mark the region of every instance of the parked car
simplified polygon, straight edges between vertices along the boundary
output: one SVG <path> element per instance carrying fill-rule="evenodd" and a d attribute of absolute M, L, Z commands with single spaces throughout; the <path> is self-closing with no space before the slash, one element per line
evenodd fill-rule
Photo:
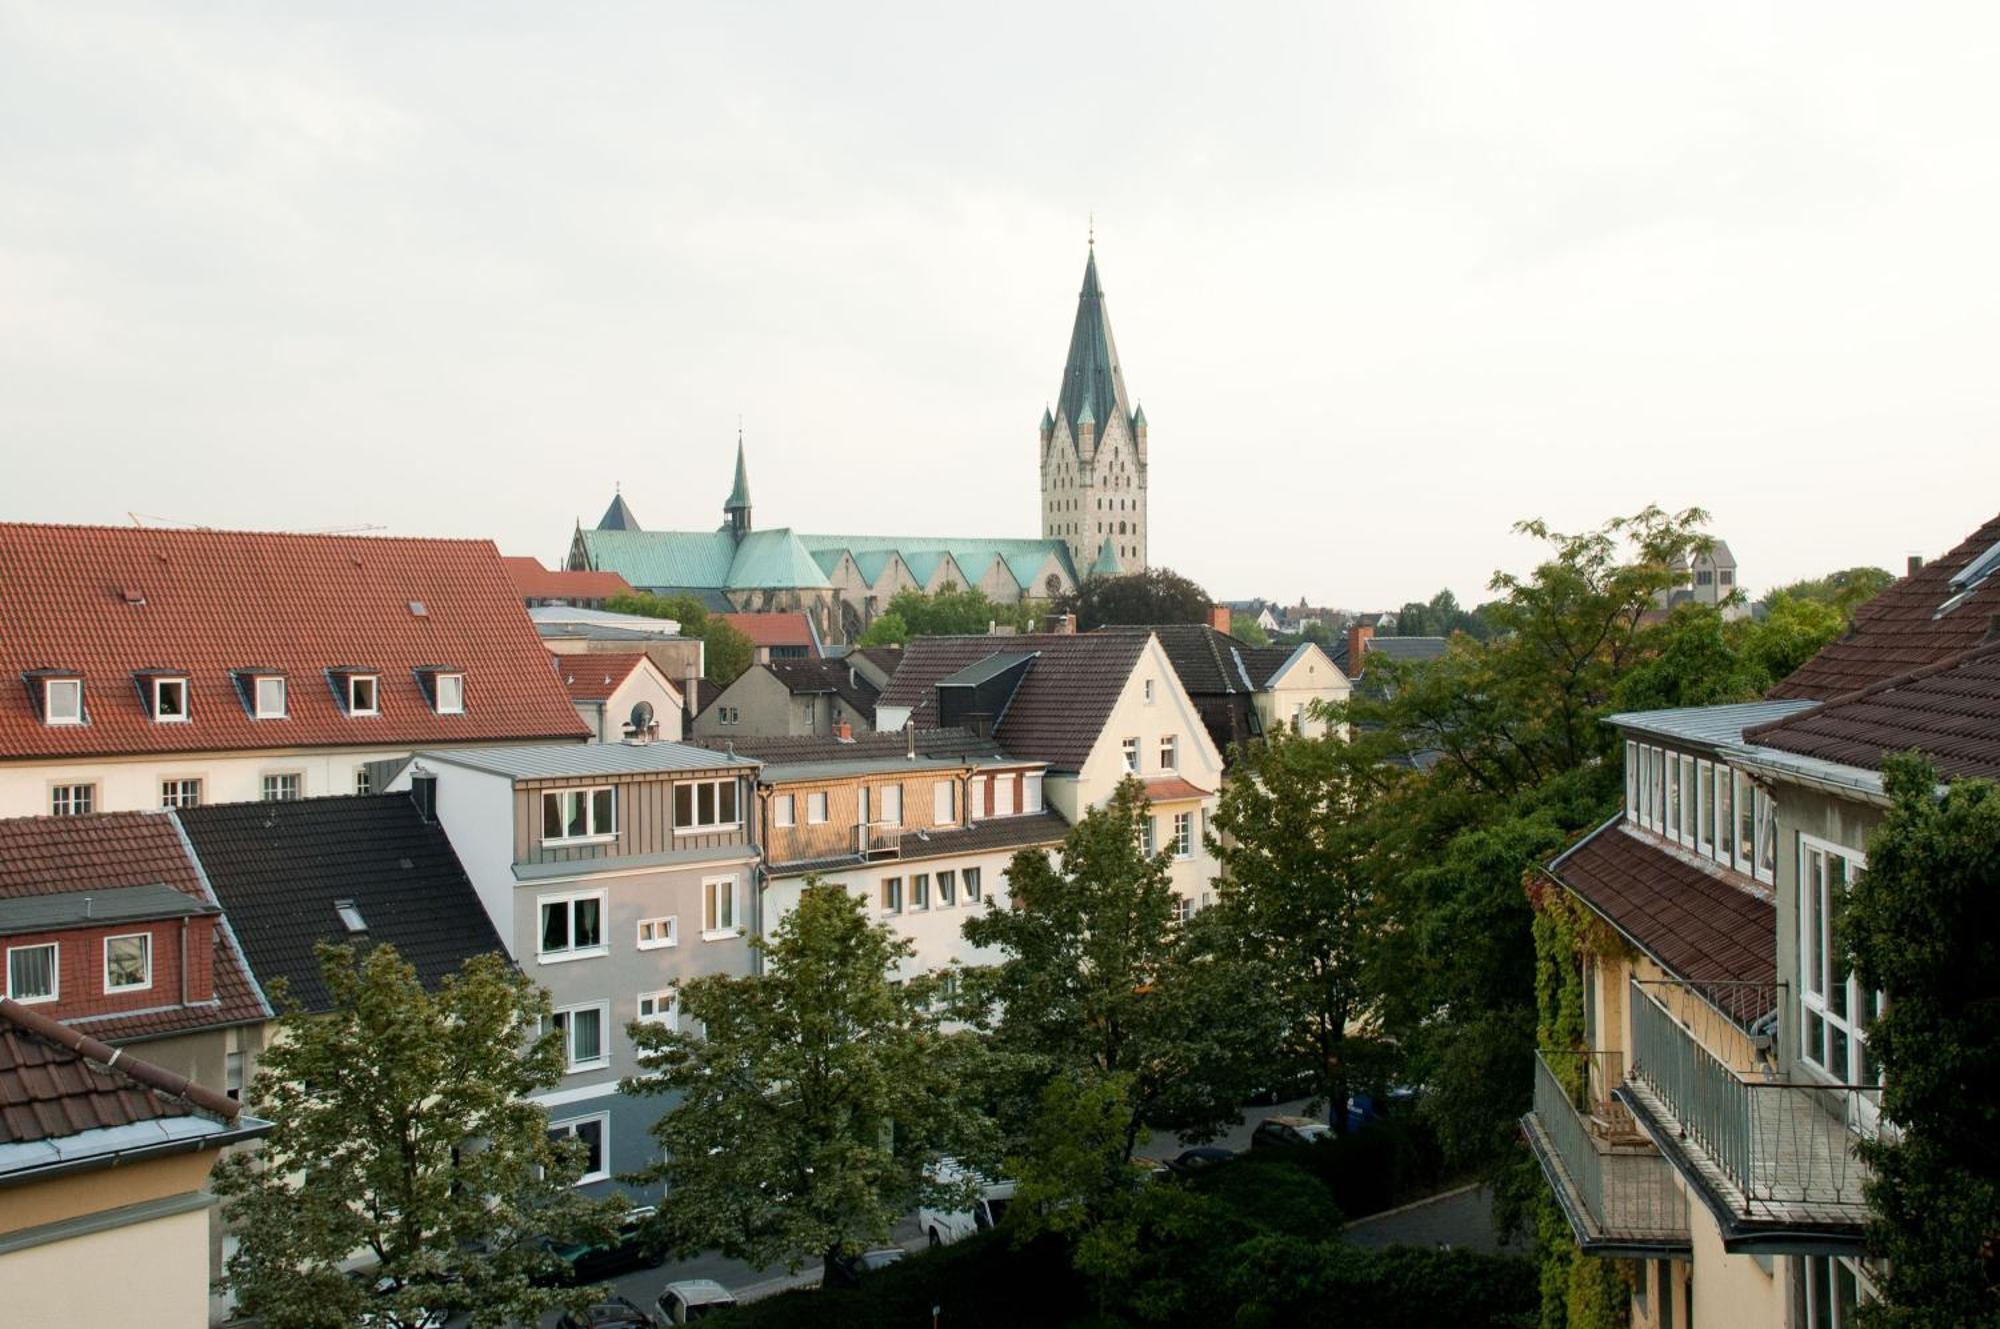
<path fill-rule="evenodd" d="M 656 1329 L 656 1322 L 648 1312 L 626 1298 L 613 1296 L 579 1311 L 564 1312 L 558 1323 L 559 1329 Z"/>
<path fill-rule="evenodd" d="M 387 1293 L 393 1289 L 394 1283 L 387 1276 L 379 1276 L 373 1271 L 350 1270 L 347 1275 L 350 1280 L 374 1293 Z M 449 1317 L 449 1310 L 444 1308 L 431 1309 L 427 1308 L 419 1310 L 417 1322 L 421 1329 L 442 1329 Z M 364 1308 L 359 1322 L 363 1329 L 371 1329 L 386 1322 L 381 1314 Z"/>
<path fill-rule="evenodd" d="M 733 1295 L 715 1280 L 699 1279 L 672 1282 L 665 1286 L 655 1301 L 666 1326 L 685 1325 L 737 1305 Z"/>
<path fill-rule="evenodd" d="M 977 1177 L 981 1189 L 969 1210 L 943 1211 L 924 1206 L 918 1210 L 919 1225 L 932 1247 L 951 1244 L 982 1231 L 988 1231 L 997 1227 L 1016 1192 L 1016 1183 L 1011 1180 L 993 1180 Z M 953 1161 L 944 1159 L 938 1170 L 938 1180 L 956 1183 L 969 1175 Z"/>
<path fill-rule="evenodd" d="M 1250 1144 L 1252 1149 L 1295 1148 L 1308 1146 L 1330 1134 L 1332 1129 L 1327 1123 L 1300 1116 L 1272 1116 L 1261 1120 L 1252 1133 Z"/>
<path fill-rule="evenodd" d="M 1236 1159 L 1234 1151 L 1218 1146 L 1195 1146 L 1187 1149 L 1166 1163 L 1167 1168 L 1177 1174 L 1188 1174 L 1221 1165 Z"/>
<path fill-rule="evenodd" d="M 826 1262 L 822 1280 L 822 1287 L 849 1287 L 858 1286 L 866 1274 L 900 1261 L 907 1253 L 902 1247 L 888 1247 L 857 1253 L 843 1253 Z"/>
<path fill-rule="evenodd" d="M 597 1282 L 635 1269 L 655 1267 L 664 1261 L 665 1251 L 646 1230 L 656 1211 L 651 1205 L 630 1210 L 612 1240 L 605 1244 L 586 1242 L 560 1243 L 548 1238 L 542 1238 L 542 1245 L 556 1260 L 557 1268 L 543 1280 L 564 1284 Z"/>

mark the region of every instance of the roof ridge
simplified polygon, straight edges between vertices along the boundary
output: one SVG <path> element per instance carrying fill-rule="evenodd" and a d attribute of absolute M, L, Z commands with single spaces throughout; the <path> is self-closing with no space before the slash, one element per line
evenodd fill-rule
<path fill-rule="evenodd" d="M 241 1110 L 241 1104 L 186 1077 L 139 1058 L 126 1058 L 122 1049 L 116 1049 L 10 998 L 0 997 L 0 1019 L 5 1019 L 40 1040 L 54 1044 L 102 1068 L 105 1073 L 115 1073 L 146 1089 L 223 1118 L 224 1122 L 235 1121 Z"/>
<path fill-rule="evenodd" d="M 1816 716 L 1834 707 L 1848 705 L 1949 672 L 1963 665 L 2000 652 L 2000 640 L 1988 640 L 1895 676 L 1827 699 L 1806 710 L 1746 729 L 1741 737 L 1747 741 L 1784 726 Z M 1809 698 L 1771 698 L 1770 700 L 1814 700 Z"/>

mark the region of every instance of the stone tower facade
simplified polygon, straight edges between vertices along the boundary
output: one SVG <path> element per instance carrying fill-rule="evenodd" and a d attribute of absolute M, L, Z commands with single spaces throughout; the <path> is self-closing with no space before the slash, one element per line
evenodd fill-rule
<path fill-rule="evenodd" d="M 1097 271 L 1093 245 L 1090 250 L 1058 400 L 1053 411 L 1046 408 L 1040 426 L 1043 537 L 1063 540 L 1080 575 L 1117 575 L 1147 568 L 1147 425 L 1143 408 L 1134 409 L 1127 395 Z"/>

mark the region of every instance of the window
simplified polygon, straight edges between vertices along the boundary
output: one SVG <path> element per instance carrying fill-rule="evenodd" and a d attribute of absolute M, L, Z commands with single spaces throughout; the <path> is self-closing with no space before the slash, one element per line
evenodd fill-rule
<path fill-rule="evenodd" d="M 1189 858 L 1192 854 L 1193 832 L 1193 812 L 1180 812 L 1173 815 L 1174 841 L 1174 853 L 1177 858 Z"/>
<path fill-rule="evenodd" d="M 988 777 L 978 776 L 970 780 L 968 796 L 968 820 L 981 819 L 988 815 Z"/>
<path fill-rule="evenodd" d="M 641 950 L 659 949 L 678 945 L 677 916 L 670 915 L 638 920 L 637 925 L 637 947 Z"/>
<path fill-rule="evenodd" d="M 373 792 L 373 779 L 368 766 L 359 766 L 354 769 L 353 791 L 356 796 L 370 796 Z"/>
<path fill-rule="evenodd" d="M 608 839 L 616 835 L 616 802 L 614 789 L 608 786 L 545 790 L 542 795 L 542 838 L 544 842 Z"/>
<path fill-rule="evenodd" d="M 152 987 L 150 933 L 140 933 L 110 937 L 104 941 L 104 984 L 107 992 L 142 989 Z"/>
<path fill-rule="evenodd" d="M 297 773 L 264 774 L 261 784 L 261 796 L 263 801 L 297 801 L 302 795 L 302 776 Z"/>
<path fill-rule="evenodd" d="M 675 833 L 679 834 L 738 824 L 737 782 L 733 778 L 677 784 L 674 788 Z"/>
<path fill-rule="evenodd" d="M 1155 680 L 1148 678 L 1143 681 L 1143 702 L 1149 706 L 1155 702 Z"/>
<path fill-rule="evenodd" d="M 784 794 L 772 798 L 773 826 L 784 828 L 793 827 L 796 823 L 796 800 L 794 795 Z"/>
<path fill-rule="evenodd" d="M 912 910 L 927 910 L 930 906 L 930 875 L 925 872 L 912 875 L 910 906 Z"/>
<path fill-rule="evenodd" d="M 1756 820 L 1753 787 L 1750 779 L 1746 774 L 1737 773 L 1734 778 L 1734 803 L 1736 823 L 1735 840 L 1735 866 L 1746 873 L 1753 872 L 1756 860 L 1755 849 Z"/>
<path fill-rule="evenodd" d="M 1043 774 L 1037 771 L 1024 774 L 1022 786 L 1023 791 L 1022 812 L 1033 814 L 1043 811 Z"/>
<path fill-rule="evenodd" d="M 822 824 L 828 821 L 829 813 L 829 796 L 825 791 L 808 794 L 807 803 L 807 816 L 808 824 Z"/>
<path fill-rule="evenodd" d="M 965 898 L 968 903 L 977 902 L 981 897 L 981 869 L 977 867 L 967 867 L 962 870 L 962 878 Z"/>
<path fill-rule="evenodd" d="M 1756 877 L 1767 882 L 1774 882 L 1778 845 L 1778 833 L 1775 803 L 1763 788 L 1755 788 L 1753 798 L 1758 848 L 1755 870 Z"/>
<path fill-rule="evenodd" d="M 1842 1257 L 1809 1256 L 1798 1258 L 1795 1263 L 1800 1283 L 1799 1297 L 1805 1313 L 1803 1323 L 1811 1329 L 1852 1329 L 1858 1322 L 1858 1308 L 1876 1302 L 1877 1292 L 1856 1261 Z"/>
<path fill-rule="evenodd" d="M 1667 799 L 1667 811 L 1664 832 L 1669 838 L 1678 840 L 1681 815 L 1681 805 L 1682 791 L 1680 779 L 1680 767 L 1676 754 L 1666 753 Z"/>
<path fill-rule="evenodd" d="M 1139 739 L 1135 737 L 1123 739 L 1122 747 L 1125 770 L 1130 773 L 1137 773 L 1140 767 L 1139 762 Z"/>
<path fill-rule="evenodd" d="M 1624 743 L 1625 779 L 1625 820 L 1637 820 L 1639 801 L 1638 797 L 1639 783 L 1639 774 L 1637 764 L 1637 744 L 1629 740 Z"/>
<path fill-rule="evenodd" d="M 902 825 L 902 785 L 896 784 L 881 787 L 878 794 L 876 812 L 878 824 L 897 826 Z"/>
<path fill-rule="evenodd" d="M 955 780 L 941 780 L 934 785 L 934 807 L 933 824 L 946 827 L 957 822 L 957 785 Z"/>
<path fill-rule="evenodd" d="M 938 903 L 942 907 L 950 906 L 956 903 L 956 873 L 951 870 L 943 870 L 936 873 Z"/>
<path fill-rule="evenodd" d="M 55 942 L 9 948 L 7 955 L 7 996 L 24 1004 L 51 1001 L 59 997 L 58 946 Z"/>
<path fill-rule="evenodd" d="M 51 814 L 57 816 L 82 815 L 91 813 L 94 809 L 95 799 L 95 784 L 84 783 L 53 786 L 51 790 Z"/>
<path fill-rule="evenodd" d="M 880 889 L 881 910 L 885 913 L 901 913 L 903 908 L 902 879 L 898 877 L 887 877 L 881 880 Z"/>
<path fill-rule="evenodd" d="M 253 703 L 254 717 L 260 719 L 285 718 L 287 711 L 286 680 L 281 676 L 264 675 L 253 677 Z"/>
<path fill-rule="evenodd" d="M 240 1101 L 244 1087 L 245 1055 L 239 1051 L 226 1053 L 225 1074 L 226 1096 L 232 1100 Z"/>
<path fill-rule="evenodd" d="M 720 706 L 718 710 L 718 718 L 720 723 L 724 725 L 735 725 L 740 723 L 740 709 L 735 706 Z"/>
<path fill-rule="evenodd" d="M 545 963 L 605 954 L 607 949 L 602 931 L 602 920 L 605 896 L 602 890 L 587 894 L 549 897 L 539 900 L 540 926 L 537 953 L 540 960 Z"/>
<path fill-rule="evenodd" d="M 1697 798 L 1695 840 L 1696 847 L 1702 854 L 1712 856 L 1714 852 L 1714 804 L 1713 800 L 1714 782 L 1712 764 L 1705 759 L 1697 762 L 1696 794 Z"/>
<path fill-rule="evenodd" d="M 1178 767 L 1178 740 L 1176 735 L 1166 735 L 1160 739 L 1159 758 L 1160 769 L 1167 771 L 1176 771 Z"/>
<path fill-rule="evenodd" d="M 551 1016 L 552 1025 L 562 1036 L 566 1071 L 571 1072 L 603 1068 L 609 1064 L 609 1055 L 604 1036 L 608 1018 L 608 1003 L 597 1003 L 554 1010 Z"/>
<path fill-rule="evenodd" d="M 1695 840 L 1695 828 L 1697 795 L 1695 762 L 1692 756 L 1684 754 L 1680 756 L 1681 806 L 1680 838 L 1683 843 L 1692 846 Z"/>
<path fill-rule="evenodd" d="M 198 778 L 172 778 L 161 781 L 161 808 L 183 808 L 200 806 L 202 799 L 202 781 Z"/>
<path fill-rule="evenodd" d="M 1014 815 L 1015 780 L 1011 775 L 994 780 L 992 787 L 994 798 L 993 815 L 998 818 Z"/>
<path fill-rule="evenodd" d="M 732 876 L 703 879 L 703 928 L 703 940 L 714 940 L 737 935 L 737 878 Z"/>
<path fill-rule="evenodd" d="M 378 700 L 379 688 L 378 676 L 356 674 L 347 676 L 347 709 L 350 716 L 371 716 L 379 714 Z"/>
<path fill-rule="evenodd" d="M 71 678 L 67 679 L 45 679 L 44 684 L 44 715 L 47 725 L 72 725 L 84 723 L 83 696 L 83 680 Z"/>
<path fill-rule="evenodd" d="M 551 1125 L 548 1133 L 551 1141 L 560 1143 L 565 1140 L 574 1139 L 582 1143 L 584 1150 L 584 1168 L 577 1185 L 609 1180 L 608 1153 L 609 1114 L 601 1113 L 592 1116 L 564 1121 Z"/>
<path fill-rule="evenodd" d="M 1707 569 L 1696 570 L 1695 577 L 1695 584 L 1702 586 L 1712 585 L 1714 581 L 1714 571 Z"/>
<path fill-rule="evenodd" d="M 678 1030 L 678 1007 L 675 993 L 672 989 L 640 994 L 637 1000 L 637 1022 L 660 1025 L 670 1030 Z"/>
<path fill-rule="evenodd" d="M 186 678 L 156 678 L 152 682 L 153 715 L 157 722 L 186 722 L 190 717 Z"/>
<path fill-rule="evenodd" d="M 1143 852 L 1148 855 L 1156 853 L 1157 822 L 1155 817 L 1147 816 L 1141 819 L 1141 843 Z"/>
<path fill-rule="evenodd" d="M 460 673 L 439 673 L 434 676 L 433 684 L 435 709 L 438 714 L 460 714 L 465 712 L 465 684 L 464 675 Z"/>
<path fill-rule="evenodd" d="M 1808 836 L 1800 836 L 1799 954 L 1802 1055 L 1842 1084 L 1879 1084 L 1880 1070 L 1866 1052 L 1866 1030 L 1882 1007 L 1882 993 L 1863 990 L 1845 962 L 1843 944 L 1833 922 L 1841 899 L 1865 866 L 1863 855 Z"/>
<path fill-rule="evenodd" d="M 1173 900 L 1173 910 L 1174 918 L 1177 923 L 1186 923 L 1191 916 L 1193 911 L 1190 901 L 1186 897 L 1175 896 Z"/>

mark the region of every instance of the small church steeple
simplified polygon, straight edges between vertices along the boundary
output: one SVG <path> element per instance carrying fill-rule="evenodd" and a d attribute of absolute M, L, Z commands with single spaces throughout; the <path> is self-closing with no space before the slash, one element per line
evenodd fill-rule
<path fill-rule="evenodd" d="M 728 528 L 738 543 L 752 530 L 752 513 L 742 433 L 740 425 L 733 487 L 724 507 Z"/>

